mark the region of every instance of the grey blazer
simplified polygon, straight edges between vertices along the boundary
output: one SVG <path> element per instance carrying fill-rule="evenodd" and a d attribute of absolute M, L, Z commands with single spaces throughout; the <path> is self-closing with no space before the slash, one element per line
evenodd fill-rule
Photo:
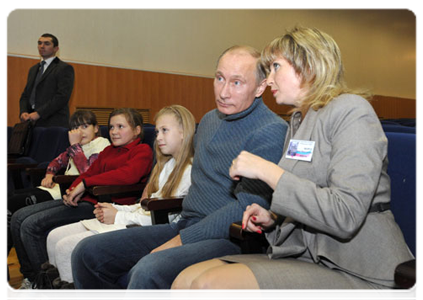
<path fill-rule="evenodd" d="M 271 210 L 283 216 L 287 216 L 283 224 L 267 235 L 271 245 L 269 249 L 270 257 L 274 258 L 307 256 L 317 263 L 333 268 L 340 269 L 369 281 L 388 286 L 394 286 L 394 270 L 397 265 L 412 258 L 401 232 L 390 210 L 368 214 L 369 209 L 374 203 L 390 203 L 390 181 L 387 171 L 387 140 L 377 116 L 369 103 L 364 99 L 355 95 L 341 95 L 319 110 L 309 110 L 298 129 L 292 128 L 287 136 L 285 148 L 289 145 L 289 139 L 316 141 L 311 163 L 286 158 L 286 151 L 279 164 L 285 171 L 278 183 L 273 195 Z M 299 113 L 292 117 L 298 117 Z"/>
<path fill-rule="evenodd" d="M 35 110 L 40 114 L 40 119 L 36 121 L 36 126 L 45 127 L 58 126 L 69 127 L 69 108 L 68 103 L 71 96 L 74 84 L 74 70 L 72 66 L 62 61 L 58 58 L 55 58 L 43 74 L 36 87 Z M 33 111 L 29 103 L 30 96 L 34 85 L 36 76 L 39 68 L 39 63 L 30 68 L 26 86 L 20 98 L 20 114 Z"/>

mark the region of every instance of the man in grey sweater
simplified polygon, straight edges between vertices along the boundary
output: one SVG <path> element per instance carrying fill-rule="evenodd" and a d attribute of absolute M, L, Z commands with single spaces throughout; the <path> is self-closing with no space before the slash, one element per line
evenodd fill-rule
<path fill-rule="evenodd" d="M 214 81 L 214 89 L 217 108 L 204 116 L 199 125 L 195 140 L 195 153 L 192 169 L 192 185 L 183 203 L 182 217 L 177 223 L 133 228 L 94 236 L 81 241 L 73 253 L 72 258 L 73 275 L 76 288 L 117 288 L 146 289 L 169 288 L 176 277 L 183 269 L 195 263 L 221 256 L 240 253 L 240 248 L 229 240 L 229 227 L 232 222 L 240 220 L 247 205 L 255 203 L 268 208 L 272 193 L 271 189 L 262 181 L 243 178 L 238 181 L 233 181 L 228 174 L 233 159 L 243 150 L 253 153 L 276 163 L 280 160 L 288 124 L 268 109 L 260 98 L 266 87 L 265 73 L 258 62 L 261 54 L 249 46 L 234 46 L 223 53 L 219 59 Z"/>

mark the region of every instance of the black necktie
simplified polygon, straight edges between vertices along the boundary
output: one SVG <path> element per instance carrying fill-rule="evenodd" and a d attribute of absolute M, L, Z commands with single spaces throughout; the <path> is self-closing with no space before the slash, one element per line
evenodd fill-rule
<path fill-rule="evenodd" d="M 44 66 L 46 62 L 45 61 L 41 61 L 40 64 L 36 78 L 34 84 L 31 94 L 29 102 L 32 109 L 36 108 L 35 107 L 35 93 L 36 87 L 38 84 L 42 76 L 44 70 Z"/>

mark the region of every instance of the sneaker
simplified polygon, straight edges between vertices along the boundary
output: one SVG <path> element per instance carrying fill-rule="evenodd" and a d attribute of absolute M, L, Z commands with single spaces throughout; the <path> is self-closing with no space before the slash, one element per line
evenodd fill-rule
<path fill-rule="evenodd" d="M 20 287 L 16 290 L 15 294 L 16 296 L 16 300 L 24 300 L 27 295 L 33 290 L 32 286 L 32 282 L 27 279 L 29 278 L 25 278 L 22 282 Z"/>
<path fill-rule="evenodd" d="M 25 278 L 22 282 L 21 286 L 17 289 L 15 293 L 16 297 L 16 300 L 22 300 L 35 299 L 33 298 L 37 295 L 38 291 L 37 289 L 32 288 L 32 282 L 27 279 L 29 278 Z M 32 298 L 27 298 L 30 294 Z"/>

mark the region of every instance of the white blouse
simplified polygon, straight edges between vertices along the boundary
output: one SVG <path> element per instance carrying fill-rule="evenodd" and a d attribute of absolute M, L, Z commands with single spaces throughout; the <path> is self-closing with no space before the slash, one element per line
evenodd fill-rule
<path fill-rule="evenodd" d="M 80 222 L 88 229 L 96 231 L 100 233 L 103 232 L 112 231 L 126 228 L 127 225 L 140 225 L 145 226 L 152 225 L 150 213 L 144 210 L 139 203 L 132 205 L 123 205 L 113 204 L 113 207 L 117 209 L 118 211 L 115 217 L 115 224 L 105 224 L 100 222 L 96 219 L 84 220 Z M 168 179 L 175 166 L 175 159 L 171 158 L 164 166 L 162 171 L 159 176 L 159 190 L 151 195 L 151 198 L 161 198 L 161 191 Z M 185 170 L 177 190 L 174 196 L 179 197 L 185 196 L 188 192 L 191 182 L 191 165 L 188 165 Z M 178 214 L 171 214 L 169 218 L 170 223 L 176 218 Z"/>

